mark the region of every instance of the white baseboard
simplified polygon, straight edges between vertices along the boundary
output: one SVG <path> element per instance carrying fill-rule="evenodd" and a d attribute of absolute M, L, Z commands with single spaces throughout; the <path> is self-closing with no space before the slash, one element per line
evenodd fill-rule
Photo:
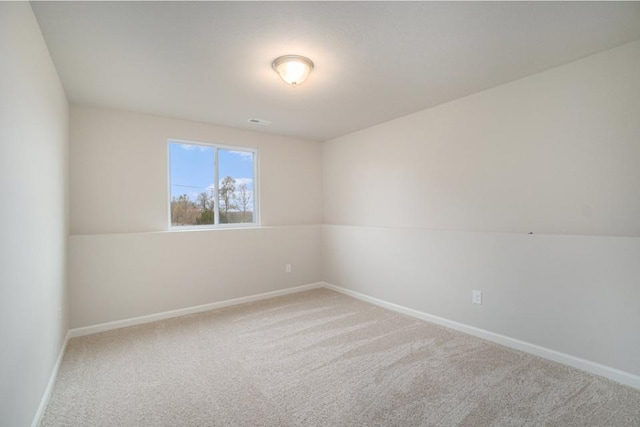
<path fill-rule="evenodd" d="M 391 310 L 449 328 L 553 361 L 592 373 L 635 388 L 640 389 L 640 376 L 543 347 L 482 329 L 433 315 L 376 298 L 324 282 L 319 282 L 286 289 L 180 309 L 133 318 L 68 330 L 67 339 L 156 321 L 261 300 L 323 287 L 373 304 Z M 63 347 L 38 413 L 37 421 L 46 406 L 64 351 Z M 37 425 L 35 419 L 33 426 Z"/>
<path fill-rule="evenodd" d="M 69 339 L 90 334 L 191 314 L 247 303 L 324 287 L 384 308 L 449 328 L 553 361 L 592 373 L 635 388 L 640 390 L 640 376 L 546 348 L 468 325 L 443 318 L 389 302 L 324 282 L 310 284 L 249 296 L 164 312 L 85 327 L 72 329 L 68 331 L 41 401 L 32 423 L 32 427 L 38 427 L 51 396 L 53 388 Z"/>
<path fill-rule="evenodd" d="M 296 293 L 323 287 L 325 283 L 320 282 L 264 293 L 196 306 L 132 318 L 68 330 L 63 344 L 37 411 L 34 417 L 31 427 L 38 427 L 49 401 L 68 342 L 70 338 L 88 335 L 95 333 L 137 325 L 180 316 L 202 312 L 235 305 L 262 300 L 284 295 Z"/>
<path fill-rule="evenodd" d="M 376 298 L 328 283 L 324 283 L 324 287 L 384 308 L 449 328 L 531 354 L 556 362 L 589 372 L 635 388 L 640 390 L 640 376 L 603 365 L 543 347 L 482 329 L 436 316 Z"/>
<path fill-rule="evenodd" d="M 207 311 L 240 304 L 252 302 L 289 294 L 301 292 L 317 288 L 323 287 L 323 282 L 309 284 L 275 291 L 227 300 L 196 306 L 189 307 L 132 318 L 115 321 L 84 327 L 76 328 L 69 330 L 69 337 L 72 338 L 137 325 L 143 324 L 175 317 Z"/>
<path fill-rule="evenodd" d="M 67 332 L 63 343 L 59 352 L 58 357 L 55 364 L 44 392 L 39 406 L 32 422 L 31 427 L 38 427 L 41 421 L 43 415 L 51 397 L 52 392 L 58 373 L 64 354 L 66 350 L 68 341 L 70 337 L 69 332 Z"/>

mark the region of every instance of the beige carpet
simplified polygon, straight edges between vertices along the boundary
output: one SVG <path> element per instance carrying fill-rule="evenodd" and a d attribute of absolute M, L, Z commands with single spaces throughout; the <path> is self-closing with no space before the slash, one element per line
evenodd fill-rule
<path fill-rule="evenodd" d="M 592 375 L 399 314 L 323 289 L 268 300 L 70 340 L 49 405 L 42 421 L 43 426 L 518 426 L 640 426 L 640 391 Z"/>

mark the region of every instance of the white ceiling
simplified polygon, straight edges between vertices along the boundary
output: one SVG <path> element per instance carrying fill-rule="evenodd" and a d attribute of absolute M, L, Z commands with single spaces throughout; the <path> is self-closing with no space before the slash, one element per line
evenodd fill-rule
<path fill-rule="evenodd" d="M 71 103 L 105 106 L 319 140 L 326 140 L 486 89 L 640 38 L 640 3 L 512 2 L 174 2 L 32 2 L 34 10 Z M 315 61 L 315 69 L 306 82 L 295 89 L 284 84 L 270 67 L 273 59 L 284 54 L 301 54 Z M 247 123 L 249 117 L 272 121 L 268 127 Z"/>

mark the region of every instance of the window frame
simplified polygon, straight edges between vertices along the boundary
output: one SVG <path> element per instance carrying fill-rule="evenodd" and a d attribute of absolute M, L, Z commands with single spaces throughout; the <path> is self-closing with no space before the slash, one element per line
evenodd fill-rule
<path fill-rule="evenodd" d="M 255 228 L 260 227 L 260 217 L 259 212 L 260 208 L 259 193 L 259 153 L 257 148 L 208 142 L 193 141 L 175 138 L 169 138 L 167 141 L 167 197 L 168 231 L 218 230 L 223 229 L 246 228 Z M 171 215 L 171 143 L 205 146 L 213 148 L 214 152 L 214 194 L 216 206 L 214 213 L 214 224 L 192 225 L 173 225 Z M 220 179 L 219 175 L 218 154 L 219 149 L 234 151 L 244 151 L 253 153 L 253 222 L 249 223 L 231 223 L 219 224 L 219 184 Z"/>

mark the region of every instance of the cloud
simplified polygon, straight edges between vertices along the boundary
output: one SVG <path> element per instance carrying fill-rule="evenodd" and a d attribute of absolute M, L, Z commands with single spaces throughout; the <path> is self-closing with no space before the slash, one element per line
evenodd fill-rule
<path fill-rule="evenodd" d="M 240 151 L 232 151 L 234 150 L 228 152 L 235 154 L 240 156 L 242 160 L 244 160 L 248 161 L 253 159 L 254 152 Z"/>
<path fill-rule="evenodd" d="M 204 152 L 205 151 L 211 150 L 214 148 L 209 146 L 196 144 L 180 144 L 180 147 L 184 150 L 189 151 L 197 149 Z"/>
<path fill-rule="evenodd" d="M 238 186 L 242 184 L 246 184 L 248 186 L 252 184 L 253 183 L 253 179 L 251 178 L 236 178 L 236 185 Z"/>

